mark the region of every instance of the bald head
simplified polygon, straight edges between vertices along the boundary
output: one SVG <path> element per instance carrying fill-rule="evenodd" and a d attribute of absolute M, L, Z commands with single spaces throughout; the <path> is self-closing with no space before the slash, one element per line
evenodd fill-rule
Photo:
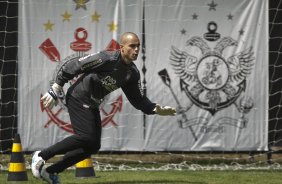
<path fill-rule="evenodd" d="M 121 55 L 124 61 L 124 62 L 128 64 L 137 59 L 140 47 L 140 42 L 138 37 L 135 33 L 129 32 L 125 32 L 127 33 L 122 34 L 120 40 L 120 45 Z"/>
<path fill-rule="evenodd" d="M 120 42 L 121 45 L 125 45 L 126 44 L 132 40 L 136 39 L 139 40 L 138 36 L 134 33 L 132 32 L 125 32 L 125 33 L 121 35 Z"/>

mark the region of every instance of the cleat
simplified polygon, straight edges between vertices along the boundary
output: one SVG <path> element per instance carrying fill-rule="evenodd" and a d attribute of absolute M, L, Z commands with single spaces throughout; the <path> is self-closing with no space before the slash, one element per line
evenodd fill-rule
<path fill-rule="evenodd" d="M 46 181 L 50 184 L 60 184 L 59 177 L 57 174 L 52 174 L 47 172 L 45 167 L 43 167 L 40 174 L 42 179 Z"/>
<path fill-rule="evenodd" d="M 35 151 L 32 158 L 32 162 L 31 166 L 32 174 L 35 176 L 33 177 L 40 178 L 40 173 L 44 164 L 45 164 L 45 161 L 42 159 L 43 158 L 37 155 L 41 152 L 39 151 Z"/>

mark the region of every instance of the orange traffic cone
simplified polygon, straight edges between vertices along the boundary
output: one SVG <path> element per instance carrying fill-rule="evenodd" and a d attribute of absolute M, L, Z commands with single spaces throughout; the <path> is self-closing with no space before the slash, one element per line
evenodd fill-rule
<path fill-rule="evenodd" d="M 78 177 L 95 177 L 95 174 L 92 161 L 91 157 L 90 157 L 86 159 L 84 159 L 84 160 L 77 163 L 76 166 L 76 171 L 75 176 Z"/>
<path fill-rule="evenodd" d="M 27 181 L 28 179 L 25 165 L 25 161 L 24 156 L 22 152 L 22 147 L 21 143 L 20 136 L 19 134 L 16 134 L 14 138 L 12 149 L 11 157 L 9 165 L 8 180 L 9 181 Z"/>

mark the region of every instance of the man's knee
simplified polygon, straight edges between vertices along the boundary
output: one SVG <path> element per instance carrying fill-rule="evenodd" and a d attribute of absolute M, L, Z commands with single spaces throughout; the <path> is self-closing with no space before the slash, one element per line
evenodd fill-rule
<path fill-rule="evenodd" d="M 99 142 L 95 141 L 91 143 L 90 146 L 91 153 L 93 153 L 93 154 L 98 152 L 100 150 L 101 146 L 100 140 Z"/>
<path fill-rule="evenodd" d="M 84 137 L 85 143 L 85 148 L 92 153 L 97 153 L 101 147 L 101 144 L 100 139 L 96 139 L 92 137 Z"/>

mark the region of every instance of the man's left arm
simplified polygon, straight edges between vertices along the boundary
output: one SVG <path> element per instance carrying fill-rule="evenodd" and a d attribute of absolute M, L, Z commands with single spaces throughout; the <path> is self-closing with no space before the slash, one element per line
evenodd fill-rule
<path fill-rule="evenodd" d="M 133 83 L 125 85 L 127 86 L 122 87 L 122 89 L 129 101 L 136 109 L 140 110 L 146 114 L 157 114 L 162 116 L 166 116 L 168 115 L 173 116 L 177 113 L 176 112 L 175 108 L 167 106 L 161 106 L 158 104 L 152 102 L 146 97 L 142 94 L 141 89 L 141 84 L 139 79 L 138 83 Z"/>

